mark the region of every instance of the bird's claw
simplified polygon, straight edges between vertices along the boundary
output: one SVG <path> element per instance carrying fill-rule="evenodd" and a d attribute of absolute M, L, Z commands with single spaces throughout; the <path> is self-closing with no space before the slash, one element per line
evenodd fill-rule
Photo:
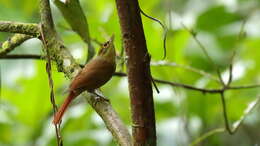
<path fill-rule="evenodd" d="M 106 102 L 110 103 L 110 100 L 106 98 L 101 95 L 98 94 L 94 92 L 93 94 L 96 95 L 95 101 L 94 102 L 94 106 L 96 106 L 98 102 Z"/>
<path fill-rule="evenodd" d="M 110 100 L 106 98 L 102 97 L 97 96 L 99 97 L 95 98 L 94 105 L 95 106 L 98 104 L 96 103 L 102 102 L 106 102 L 110 103 Z"/>

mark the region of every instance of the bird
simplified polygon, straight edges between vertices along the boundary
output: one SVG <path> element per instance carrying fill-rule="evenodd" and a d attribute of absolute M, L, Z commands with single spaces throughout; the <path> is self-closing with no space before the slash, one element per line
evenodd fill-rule
<path fill-rule="evenodd" d="M 97 92 L 96 94 L 94 90 L 99 88 L 111 79 L 112 76 L 116 69 L 116 53 L 114 43 L 113 44 L 114 39 L 114 35 L 112 35 L 109 40 L 101 45 L 101 47 L 98 52 L 97 56 L 96 56 L 87 63 L 84 67 L 74 78 L 70 84 L 69 89 L 69 93 L 67 97 L 61 106 L 55 114 L 54 116 L 53 123 L 54 124 L 56 125 L 61 123 L 61 119 L 69 105 L 72 101 L 74 99 L 82 93 L 82 92 L 87 91 L 94 94 L 98 96 Z"/>

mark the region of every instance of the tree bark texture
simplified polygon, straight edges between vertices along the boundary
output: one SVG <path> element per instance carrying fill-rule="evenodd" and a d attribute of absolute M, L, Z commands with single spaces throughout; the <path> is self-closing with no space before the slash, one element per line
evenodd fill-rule
<path fill-rule="evenodd" d="M 156 136 L 155 119 L 154 108 L 152 87 L 151 83 L 150 64 L 150 56 L 147 50 L 146 42 L 139 9 L 138 0 L 116 0 L 116 2 L 120 23 L 127 60 L 128 79 L 131 104 L 132 119 L 133 125 L 132 130 L 134 145 L 156 145 Z"/>

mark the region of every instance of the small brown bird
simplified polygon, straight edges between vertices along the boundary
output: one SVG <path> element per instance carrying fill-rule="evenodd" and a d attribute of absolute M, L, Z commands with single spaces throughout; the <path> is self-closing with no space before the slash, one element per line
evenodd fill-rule
<path fill-rule="evenodd" d="M 115 71 L 116 67 L 115 59 L 116 55 L 116 54 L 113 42 L 114 38 L 114 34 L 110 39 L 110 40 L 103 44 L 98 53 L 98 55 L 91 60 L 84 67 L 75 77 L 71 83 L 69 87 L 69 94 L 62 105 L 57 112 L 54 117 L 53 123 L 56 124 L 60 123 L 62 117 L 70 102 L 84 91 L 88 91 L 89 92 L 94 93 L 94 90 L 100 87 L 106 83 L 108 81 L 109 81 Z"/>

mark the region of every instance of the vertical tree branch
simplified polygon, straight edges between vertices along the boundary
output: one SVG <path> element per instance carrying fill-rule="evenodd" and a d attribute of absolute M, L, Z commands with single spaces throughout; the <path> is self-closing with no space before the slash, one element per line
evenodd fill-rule
<path fill-rule="evenodd" d="M 52 20 L 51 10 L 49 2 L 49 0 L 40 0 L 40 12 L 41 22 L 43 25 L 41 26 L 46 27 L 44 28 L 53 32 L 56 32 L 54 27 L 53 18 Z"/>
<path fill-rule="evenodd" d="M 132 119 L 133 123 L 133 127 L 132 134 L 133 132 L 134 145 L 156 145 L 156 138 L 155 119 L 153 98 L 151 82 L 150 67 L 150 57 L 148 53 L 141 19 L 140 14 L 138 2 L 137 0 L 116 0 L 117 7 L 123 39 L 125 49 L 128 60 L 127 69 L 128 67 L 128 77 L 129 89 L 131 101 Z"/>
<path fill-rule="evenodd" d="M 49 0 L 41 0 L 40 3 L 40 10 L 42 31 L 42 35 L 44 35 L 46 43 L 46 46 L 49 50 L 50 48 L 50 55 L 51 59 L 55 61 L 57 65 L 57 68 L 59 72 L 64 72 L 66 76 L 71 77 L 71 73 L 74 74 L 76 74 L 79 68 L 77 64 L 70 53 L 69 53 L 68 49 L 64 46 L 62 41 L 58 35 L 55 29 L 51 13 L 50 5 L 49 4 Z"/>

